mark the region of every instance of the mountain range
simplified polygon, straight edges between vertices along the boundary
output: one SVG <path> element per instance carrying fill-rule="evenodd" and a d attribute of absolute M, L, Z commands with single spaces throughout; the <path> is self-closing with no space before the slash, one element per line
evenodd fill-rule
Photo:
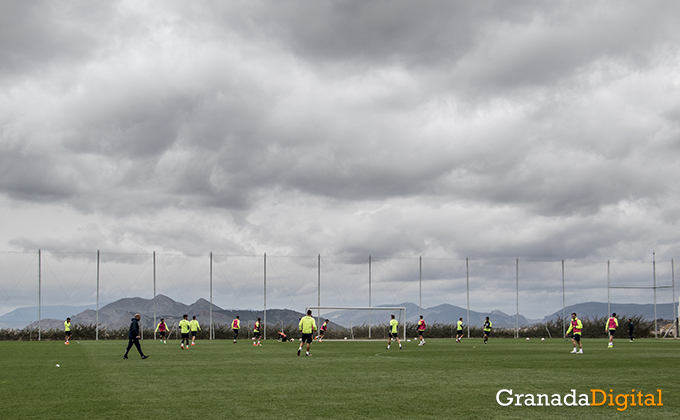
<path fill-rule="evenodd" d="M 422 308 L 422 315 L 428 324 L 438 323 L 455 324 L 461 317 L 467 325 L 467 309 L 449 304 L 444 304 L 429 308 Z M 364 324 L 368 324 L 369 310 L 342 310 L 325 313 L 324 317 L 337 324 L 347 327 Z M 506 328 L 513 328 L 516 321 L 515 315 L 508 315 L 501 311 L 481 312 L 470 310 L 470 325 L 482 325 L 488 315 L 495 327 Z M 406 322 L 415 323 L 419 320 L 419 306 L 409 302 L 398 303 L 400 304 L 380 305 L 376 307 L 404 307 L 406 312 Z M 399 311 L 371 310 L 371 324 L 388 324 L 392 313 L 399 317 Z M 530 320 L 519 314 L 519 325 L 527 325 L 539 322 L 539 320 Z"/>
<path fill-rule="evenodd" d="M 578 314 L 579 318 L 609 316 L 608 305 L 606 302 L 587 302 L 571 305 L 565 308 L 565 317 L 570 318 L 570 313 L 574 312 Z M 632 317 L 636 315 L 648 320 L 654 320 L 654 304 L 630 304 L 610 303 L 610 311 L 619 314 L 617 315 Z M 657 319 L 669 320 L 673 319 L 673 304 L 669 303 L 657 304 Z M 562 316 L 562 311 L 560 310 L 543 318 L 543 322 Z"/>
<path fill-rule="evenodd" d="M 22 328 L 28 325 L 34 320 L 38 319 L 39 311 L 36 305 L 31 307 L 23 307 L 19 308 L 0 316 L 0 329 L 15 328 Z M 64 319 L 68 316 L 73 315 L 94 307 L 94 305 L 74 306 L 58 305 L 52 306 L 42 306 L 41 311 L 41 315 L 43 319 Z"/>
<path fill-rule="evenodd" d="M 151 327 L 153 323 L 154 303 L 153 299 L 135 297 L 121 299 L 101 307 L 99 311 L 99 320 L 100 326 L 111 329 L 127 327 L 135 313 L 141 313 L 143 327 Z M 163 317 L 169 326 L 176 325 L 185 313 L 191 318 L 194 314 L 202 325 L 208 325 L 210 314 L 210 303 L 202 298 L 190 305 L 175 301 L 164 295 L 156 295 L 156 321 Z M 42 319 L 40 323 L 43 329 L 63 328 L 64 319 L 69 316 L 74 324 L 90 325 L 96 323 L 96 311 L 90 306 L 63 307 L 51 306 L 42 308 Z M 467 309 L 449 304 L 443 304 L 429 308 L 422 308 L 422 314 L 428 324 L 437 323 L 453 324 L 461 317 L 467 325 Z M 38 312 L 37 307 L 24 307 L 0 316 L 0 328 L 12 328 L 37 327 L 37 322 L 30 323 L 26 320 L 36 319 Z M 244 325 L 253 325 L 257 317 L 264 318 L 262 311 L 246 310 L 225 310 L 213 304 L 213 322 L 217 325 L 228 325 L 238 314 Z M 368 310 L 342 310 L 322 313 L 322 317 L 331 320 L 332 325 L 350 327 L 368 323 Z M 482 325 L 488 315 L 496 328 L 514 328 L 516 317 L 501 311 L 481 312 L 470 310 L 470 325 Z M 639 315 L 648 320 L 654 319 L 654 306 L 650 304 L 623 304 L 611 303 L 611 311 L 623 316 Z M 587 302 L 568 306 L 565 310 L 567 318 L 571 312 L 576 312 L 582 318 L 608 315 L 606 302 Z M 297 323 L 302 313 L 287 309 L 267 309 L 267 325 L 275 324 L 288 325 Z M 406 307 L 407 322 L 416 322 L 419 318 L 419 306 L 409 302 L 381 305 L 377 307 Z M 371 314 L 371 324 L 386 324 L 395 311 L 373 310 Z M 523 326 L 555 319 L 562 314 L 562 309 L 542 319 L 528 319 L 519 314 L 519 324 Z M 673 304 L 657 304 L 657 317 L 661 319 L 673 319 Z"/>
<path fill-rule="evenodd" d="M 151 328 L 154 320 L 154 300 L 136 297 L 131 298 L 124 298 L 108 304 L 100 308 L 98 321 L 101 327 L 111 329 L 129 327 L 131 318 L 138 312 L 141 316 L 141 323 L 143 328 Z M 156 322 L 163 318 L 170 328 L 177 324 L 184 314 L 188 315 L 190 320 L 195 315 L 202 325 L 209 325 L 210 313 L 210 302 L 202 298 L 190 305 L 183 304 L 163 295 L 157 295 L 155 304 Z M 252 326 L 258 317 L 264 318 L 263 311 L 243 310 L 225 310 L 213 303 L 213 323 L 217 325 L 228 325 L 238 314 L 243 326 L 248 325 Z M 81 324 L 86 325 L 95 324 L 97 319 L 96 310 L 86 309 L 78 313 L 65 315 L 59 318 L 45 318 L 40 321 L 41 329 L 62 329 L 64 321 L 67 316 L 71 318 L 72 324 Z M 267 325 L 280 324 L 285 325 L 296 324 L 303 314 L 292 310 L 284 309 L 268 309 L 267 314 Z M 16 310 L 0 317 L 0 328 L 22 328 L 26 326 L 26 322 L 21 323 L 11 322 L 17 318 Z M 37 321 L 29 324 L 30 328 L 37 328 Z M 20 308 L 26 312 L 29 308 Z"/>

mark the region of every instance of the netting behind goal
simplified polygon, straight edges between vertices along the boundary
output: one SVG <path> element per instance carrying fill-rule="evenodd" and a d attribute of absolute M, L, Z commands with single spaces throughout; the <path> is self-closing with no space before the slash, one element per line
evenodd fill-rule
<path fill-rule="evenodd" d="M 340 307 L 318 306 L 310 306 L 304 311 L 312 310 L 318 326 L 320 327 L 326 318 L 332 323 L 329 332 L 333 326 L 342 328 L 344 333 L 342 335 L 348 339 L 375 338 L 386 336 L 387 327 L 393 313 L 399 324 L 398 333 L 406 341 L 406 307 Z"/>

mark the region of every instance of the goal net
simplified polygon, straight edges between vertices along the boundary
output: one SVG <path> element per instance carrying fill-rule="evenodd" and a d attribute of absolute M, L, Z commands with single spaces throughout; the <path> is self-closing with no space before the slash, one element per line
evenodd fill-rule
<path fill-rule="evenodd" d="M 368 338 L 372 338 L 372 330 L 375 330 L 375 326 L 388 324 L 393 313 L 399 324 L 398 334 L 403 336 L 403 340 L 406 341 L 406 307 L 340 307 L 318 306 L 308 306 L 305 311 L 312 310 L 314 315 L 317 319 L 317 326 L 320 327 L 325 319 L 344 328 L 348 331 L 348 338 L 355 338 L 355 329 L 359 326 L 367 326 L 368 330 Z"/>

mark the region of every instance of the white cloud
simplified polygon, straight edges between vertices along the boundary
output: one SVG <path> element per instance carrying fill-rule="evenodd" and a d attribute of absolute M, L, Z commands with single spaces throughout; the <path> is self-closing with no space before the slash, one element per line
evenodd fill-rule
<path fill-rule="evenodd" d="M 0 234 L 0 249 L 140 252 L 264 254 L 406 257 L 580 259 L 648 259 L 652 250 L 668 261 L 678 251 L 678 187 L 673 180 L 678 168 L 680 104 L 678 100 L 680 54 L 676 45 L 678 28 L 674 2 L 570 3 L 501 2 L 487 5 L 443 2 L 416 7 L 409 2 L 292 3 L 285 6 L 263 2 L 205 3 L 167 2 L 161 10 L 155 3 L 121 1 L 99 9 L 63 3 L 3 4 L 0 57 L 0 216 L 14 223 Z"/>

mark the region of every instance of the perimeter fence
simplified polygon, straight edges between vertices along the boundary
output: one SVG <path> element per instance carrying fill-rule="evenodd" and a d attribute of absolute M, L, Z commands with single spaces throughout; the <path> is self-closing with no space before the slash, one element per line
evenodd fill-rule
<path fill-rule="evenodd" d="M 100 307 L 123 298 L 157 299 L 160 295 L 188 305 L 198 301 L 211 308 L 251 310 L 263 311 L 266 323 L 267 310 L 290 309 L 300 312 L 309 306 L 358 307 L 408 305 L 409 321 L 421 314 L 426 314 L 430 323 L 443 322 L 454 316 L 472 327 L 481 323 L 474 317 L 482 313 L 492 313 L 497 326 L 511 329 L 519 337 L 521 327 L 569 316 L 563 310 L 572 305 L 590 302 L 607 303 L 607 310 L 601 309 L 596 316 L 605 316 L 612 312 L 631 316 L 643 314 L 620 310 L 631 304 L 653 304 L 655 314 L 644 318 L 677 320 L 677 311 L 673 260 L 657 261 L 655 256 L 649 261 L 603 261 L 411 257 L 347 256 L 233 255 L 207 252 L 203 254 L 84 252 L 68 252 L 40 250 L 32 252 L 0 252 L 0 329 L 29 327 L 36 331 L 39 339 L 48 319 L 64 320 L 64 314 L 76 315 L 88 309 L 96 326 Z M 211 326 L 209 336 L 214 338 L 216 325 L 211 316 L 208 321 Z M 372 321 L 378 324 L 388 321 L 374 317 Z M 656 324 L 653 331 L 661 331 Z"/>

